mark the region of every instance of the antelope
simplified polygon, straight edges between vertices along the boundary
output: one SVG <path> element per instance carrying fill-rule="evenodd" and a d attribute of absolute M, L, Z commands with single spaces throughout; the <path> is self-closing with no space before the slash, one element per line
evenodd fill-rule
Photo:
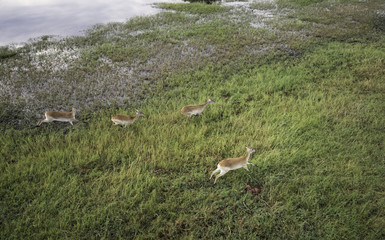
<path fill-rule="evenodd" d="M 121 115 L 116 115 L 111 118 L 111 121 L 116 125 L 121 124 L 126 126 L 134 123 L 139 117 L 140 116 L 144 116 L 144 114 L 138 110 L 136 108 L 136 114 L 135 116 Z"/>
<path fill-rule="evenodd" d="M 207 99 L 209 100 L 205 103 L 201 105 L 191 105 L 185 106 L 181 109 L 181 113 L 184 115 L 189 117 L 190 118 L 194 115 L 200 114 L 201 115 L 206 106 L 211 103 L 216 103 L 210 99 Z"/>
<path fill-rule="evenodd" d="M 49 111 L 45 112 L 45 119 L 40 120 L 37 124 L 39 127 L 43 122 L 47 122 L 47 123 L 55 121 L 65 122 L 69 122 L 72 126 L 73 124 L 73 122 L 79 121 L 75 119 L 75 116 L 76 108 L 72 108 L 72 110 L 71 112 L 67 112 Z"/>
<path fill-rule="evenodd" d="M 243 156 L 236 158 L 225 159 L 219 162 L 218 166 L 217 164 L 217 169 L 213 171 L 210 177 L 210 179 L 211 179 L 213 175 L 219 171 L 221 173 L 217 175 L 215 179 L 214 184 L 216 183 L 217 179 L 227 173 L 228 171 L 237 169 L 242 168 L 246 169 L 248 172 L 249 170 L 247 166 L 249 164 L 251 164 L 255 166 L 256 165 L 248 161 L 249 159 L 251 154 L 256 151 L 254 150 L 256 149 L 250 148 L 246 146 L 247 152 L 245 156 Z"/>

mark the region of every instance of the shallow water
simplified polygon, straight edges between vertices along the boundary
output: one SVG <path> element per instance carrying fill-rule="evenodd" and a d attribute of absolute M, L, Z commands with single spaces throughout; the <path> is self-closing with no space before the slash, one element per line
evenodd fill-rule
<path fill-rule="evenodd" d="M 152 3 L 161 2 L 181 2 L 181 0 L 111 0 L 107 1 L 101 0 L 0 0 L 0 45 L 15 44 L 28 41 L 29 39 L 39 37 L 45 35 L 58 35 L 63 37 L 73 35 L 81 35 L 84 30 L 95 24 L 113 22 L 121 22 L 135 16 L 155 14 L 161 10 L 154 7 Z"/>

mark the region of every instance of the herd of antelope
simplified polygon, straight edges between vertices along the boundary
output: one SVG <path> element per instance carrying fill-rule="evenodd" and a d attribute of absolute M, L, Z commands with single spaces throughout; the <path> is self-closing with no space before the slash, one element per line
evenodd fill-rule
<path fill-rule="evenodd" d="M 240 157 L 234 158 L 225 159 L 219 162 L 216 169 L 211 173 L 210 180 L 214 174 L 220 171 L 220 173 L 215 177 L 214 184 L 216 184 L 217 179 L 227 173 L 228 171 L 243 168 L 249 171 L 247 165 L 251 164 L 255 166 L 255 164 L 249 162 L 250 155 L 256 150 L 252 148 L 246 147 L 247 150 L 246 155 Z M 67 112 L 49 111 L 45 112 L 45 119 L 40 120 L 37 124 L 39 126 L 44 122 L 48 123 L 53 121 L 68 122 L 73 126 L 73 122 L 79 121 L 75 119 L 76 108 L 72 108 L 72 112 Z M 210 98 L 206 103 L 199 105 L 191 105 L 185 106 L 180 110 L 182 114 L 190 118 L 195 115 L 201 115 L 204 110 L 209 104 L 214 103 Z M 133 124 L 140 116 L 144 116 L 144 114 L 138 110 L 136 110 L 136 115 L 132 116 L 126 115 L 116 115 L 111 118 L 111 121 L 116 125 L 120 124 L 125 126 Z"/>

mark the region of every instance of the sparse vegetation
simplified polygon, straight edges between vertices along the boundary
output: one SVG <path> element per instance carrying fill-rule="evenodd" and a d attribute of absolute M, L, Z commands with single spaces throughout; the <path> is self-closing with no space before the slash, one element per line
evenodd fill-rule
<path fill-rule="evenodd" d="M 385 6 L 382 1 L 277 0 L 272 2 L 228 6 L 224 4 L 159 4 L 161 8 L 173 10 L 148 17 L 137 17 L 126 22 L 95 26 L 84 36 L 56 40 L 48 38 L 31 43 L 15 50 L 9 47 L 1 48 L 0 70 L 0 239 L 126 239 L 211 239 L 218 238 L 243 239 L 385 239 L 385 161 L 385 83 L 385 40 L 382 21 Z M 215 186 L 207 179 L 220 160 L 244 155 L 244 145 L 257 149 L 249 161 L 257 166 L 249 166 L 250 172 L 243 170 L 232 171 L 220 178 Z M 34 126 L 47 110 L 66 111 L 73 106 L 78 107 L 77 124 L 53 123 Z M 188 120 L 179 112 L 182 106 L 205 102 L 210 97 L 216 102 L 201 115 Z M 147 115 L 127 128 L 112 125 L 111 116 L 118 114 L 134 115 L 135 107 Z"/>

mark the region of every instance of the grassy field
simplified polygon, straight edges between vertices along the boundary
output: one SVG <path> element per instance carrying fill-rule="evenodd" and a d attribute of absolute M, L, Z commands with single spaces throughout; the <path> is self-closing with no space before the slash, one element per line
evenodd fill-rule
<path fill-rule="evenodd" d="M 380 0 L 355 1 L 299 0 L 277 0 L 239 4 L 159 4 L 165 11 L 155 16 L 134 18 L 126 22 L 95 26 L 82 36 L 57 39 L 47 36 L 30 42 L 20 49 L 9 46 L 0 48 L 0 231 L 0 239 L 385 239 L 385 4 Z M 245 145 L 257 149 L 250 159 L 256 166 L 229 172 L 218 180 L 215 186 L 208 178 L 221 159 L 245 155 Z M 39 127 L 34 126 L 47 110 L 69 111 L 73 105 L 79 108 L 77 123 L 44 123 Z M 204 103 L 210 96 L 216 103 L 207 107 L 203 115 L 188 120 L 178 112 L 184 105 Z M 113 126 L 110 117 L 116 114 L 134 114 L 136 107 L 146 115 L 128 127 Z M 261 189 L 257 195 L 245 189 L 247 184 Z"/>

